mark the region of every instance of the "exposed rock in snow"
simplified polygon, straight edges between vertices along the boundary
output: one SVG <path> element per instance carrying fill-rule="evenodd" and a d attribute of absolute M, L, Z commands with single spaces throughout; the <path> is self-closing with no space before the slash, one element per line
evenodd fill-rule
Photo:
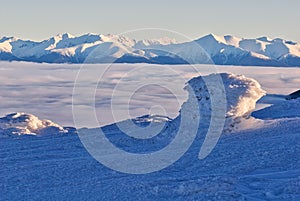
<path fill-rule="evenodd" d="M 230 131 L 239 127 L 238 126 L 241 122 L 249 118 L 252 111 L 254 111 L 256 103 L 261 97 L 265 95 L 265 91 L 261 89 L 260 84 L 256 80 L 246 77 L 242 75 L 237 75 L 225 73 L 219 74 L 213 74 L 203 77 L 199 76 L 190 80 L 185 88 L 189 93 L 189 98 L 186 103 L 183 104 L 182 109 L 190 111 L 191 115 L 200 115 L 200 119 L 202 123 L 209 123 L 212 111 L 211 102 L 211 95 L 219 91 L 220 85 L 216 84 L 211 86 L 209 91 L 205 81 L 211 80 L 215 80 L 219 76 L 221 77 L 226 94 L 223 95 L 227 97 L 225 102 L 226 106 L 226 114 L 224 114 L 226 119 L 224 129 L 226 131 Z M 195 95 L 198 102 L 199 110 L 195 110 L 198 109 L 193 100 Z"/>
<path fill-rule="evenodd" d="M 297 91 L 296 91 L 288 95 L 286 98 L 288 100 L 300 98 L 300 90 L 299 90 Z"/>
<path fill-rule="evenodd" d="M 13 114 L 9 114 L 4 117 L 0 118 L 0 134 L 15 135 L 35 135 L 56 134 L 69 132 L 66 130 L 61 126 L 52 122 L 53 121 L 47 120 L 41 120 L 37 117 L 31 114 L 21 113 L 11 113 Z"/>

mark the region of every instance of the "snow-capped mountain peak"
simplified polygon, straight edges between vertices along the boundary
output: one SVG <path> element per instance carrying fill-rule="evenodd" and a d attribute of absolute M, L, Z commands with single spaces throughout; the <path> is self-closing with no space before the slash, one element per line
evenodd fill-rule
<path fill-rule="evenodd" d="M 40 42 L 19 39 L 12 37 L 4 37 L 0 39 L 0 60 L 9 60 L 55 63 L 61 63 L 65 62 L 72 63 L 84 63 L 88 57 L 90 62 L 105 63 L 109 62 L 130 63 L 136 63 L 140 62 L 147 63 L 170 64 L 182 64 L 187 63 L 204 64 L 208 62 L 223 65 L 279 66 L 296 66 L 300 67 L 300 44 L 279 38 L 272 39 L 267 37 L 262 37 L 254 39 L 248 39 L 236 37 L 231 35 L 219 36 L 214 34 L 210 34 L 196 40 L 187 42 L 179 43 L 172 39 L 166 38 L 138 41 L 121 35 L 105 34 L 96 34 L 90 33 L 79 36 L 74 36 L 68 33 L 64 33 Z M 208 58 L 202 55 L 206 55 L 210 58 Z"/>
<path fill-rule="evenodd" d="M 239 42 L 243 39 L 236 37 L 235 37 L 231 35 L 227 35 L 223 37 L 225 38 L 223 39 L 225 39 L 227 44 L 237 47 L 239 46 Z"/>
<path fill-rule="evenodd" d="M 257 40 L 264 42 L 266 42 L 270 43 L 274 40 L 268 37 L 264 36 L 262 37 L 257 38 Z"/>
<path fill-rule="evenodd" d="M 164 38 L 154 39 L 145 39 L 138 41 L 137 40 L 137 45 L 144 46 L 159 45 L 164 45 L 175 44 L 177 43 L 176 39 L 169 38 L 167 37 L 162 37 Z"/>
<path fill-rule="evenodd" d="M 69 38 L 73 38 L 76 37 L 69 33 L 60 33 L 55 36 L 53 37 L 57 39 L 64 40 Z"/>
<path fill-rule="evenodd" d="M 10 42 L 18 40 L 18 38 L 14 37 L 4 37 L 6 36 L 3 37 L 0 39 L 0 43 L 2 43 L 6 41 L 10 41 Z"/>
<path fill-rule="evenodd" d="M 226 44 L 226 40 L 225 40 L 224 36 L 220 36 L 210 33 L 212 34 L 209 34 L 197 40 L 202 41 L 208 43 L 216 42 L 218 43 L 222 43 Z"/>

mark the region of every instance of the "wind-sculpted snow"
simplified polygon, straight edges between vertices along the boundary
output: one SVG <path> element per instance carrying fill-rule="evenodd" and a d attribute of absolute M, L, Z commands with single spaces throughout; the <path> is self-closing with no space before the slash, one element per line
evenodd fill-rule
<path fill-rule="evenodd" d="M 251 66 L 295 66 L 300 67 L 300 44 L 282 39 L 278 38 L 272 39 L 265 37 L 254 39 L 248 39 L 240 38 L 228 35 L 224 36 L 219 36 L 211 34 L 195 40 L 179 43 L 172 39 L 165 38 L 139 41 L 120 35 L 87 34 L 77 37 L 67 34 L 60 34 L 49 39 L 39 42 L 10 37 L 4 37 L 0 39 L 0 60 L 41 62 L 52 63 L 145 63 L 168 64 L 188 64 L 186 63 L 201 64 L 236 65 Z"/>
<path fill-rule="evenodd" d="M 41 120 L 37 117 L 31 114 L 19 113 L 11 113 L 13 114 L 9 114 L 4 117 L 0 118 L 0 135 L 37 135 L 58 134 L 67 133 L 68 131 L 66 130 L 61 126 L 52 122 L 53 121 L 47 120 Z"/>
<path fill-rule="evenodd" d="M 245 121 L 249 118 L 251 113 L 256 108 L 256 103 L 266 92 L 262 90 L 260 84 L 256 80 L 246 77 L 243 75 L 237 75 L 225 73 L 219 74 L 213 74 L 206 76 L 202 77 L 202 76 L 191 79 L 185 89 L 188 90 L 190 99 L 195 95 L 198 100 L 199 107 L 199 111 L 197 111 L 195 106 L 189 103 L 189 99 L 184 105 L 184 107 L 191 107 L 194 109 L 188 109 L 191 111 L 196 111 L 195 115 L 201 115 L 200 119 L 203 121 L 210 121 L 212 111 L 211 102 L 211 96 L 217 96 L 219 85 L 215 84 L 211 84 L 209 91 L 205 81 L 206 80 L 213 80 L 219 75 L 222 79 L 226 96 L 226 112 L 224 115 L 226 119 L 224 128 L 226 131 L 230 131 L 238 126 L 236 125 L 242 122 L 240 121 Z M 221 105 L 221 99 L 220 102 Z"/>

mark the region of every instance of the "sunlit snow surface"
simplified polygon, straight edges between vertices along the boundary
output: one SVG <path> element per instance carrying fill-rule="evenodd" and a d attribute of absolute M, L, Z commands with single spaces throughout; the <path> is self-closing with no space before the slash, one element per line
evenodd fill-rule
<path fill-rule="evenodd" d="M 27 135 L 6 137 L 0 138 L 0 162 L 1 166 L 0 181 L 0 200 L 296 200 L 300 200 L 300 163 L 299 159 L 300 149 L 300 127 L 299 100 L 286 101 L 283 96 L 299 89 L 300 83 L 300 69 L 249 67 L 226 67 L 218 67 L 219 72 L 229 72 L 246 75 L 257 80 L 268 94 L 259 101 L 258 107 L 272 106 L 253 113 L 256 118 L 260 119 L 264 123 L 250 122 L 247 129 L 223 134 L 217 145 L 209 156 L 202 160 L 198 160 L 198 154 L 205 135 L 205 130 L 200 130 L 193 144 L 183 157 L 171 166 L 158 172 L 142 175 L 133 175 L 116 172 L 102 165 L 89 155 L 76 134 L 36 136 Z M 72 93 L 74 80 L 80 66 L 74 65 L 56 65 L 21 63 L 0 63 L 1 86 L 0 91 L 1 117 L 6 113 L 21 111 L 34 114 L 42 119 L 49 119 L 61 125 L 72 125 Z M 172 76 L 171 80 L 178 90 L 180 97 L 178 101 L 164 89 L 155 86 L 142 90 L 136 95 L 131 107 L 131 116 L 135 117 L 150 113 L 148 108 L 154 105 L 163 105 L 166 109 L 167 116 L 173 117 L 177 116 L 180 105 L 188 97 L 178 89 L 184 88 L 183 80 Z M 173 136 L 162 135 L 152 140 L 140 143 L 133 140 L 122 134 L 115 125 L 102 128 L 109 139 L 122 149 L 136 153 L 145 153 L 149 151 L 155 151 L 167 145 Z M 118 66 L 104 81 L 104 87 L 98 97 L 100 102 L 108 99 L 113 82 L 117 83 L 120 77 L 137 66 L 123 64 Z M 159 116 L 144 116 L 133 121 L 138 125 L 143 126 L 152 121 L 156 123 L 165 122 L 169 129 L 177 129 L 170 119 Z M 112 119 L 100 118 L 110 109 L 104 104 L 96 104 L 101 125 L 112 123 Z M 196 76 L 194 72 L 188 72 L 186 66 L 172 66 L 183 76 L 189 79 Z M 83 91 L 93 85 L 94 80 L 90 80 L 88 75 Z M 135 75 L 127 80 L 141 80 L 146 79 L 141 75 Z M 167 82 L 171 82 L 160 72 L 152 72 Z M 85 115 L 85 107 L 93 107 L 83 101 L 81 114 Z M 121 102 L 127 100 L 120 93 L 117 100 Z M 89 66 L 94 69 L 102 66 Z M 120 113 L 125 108 L 120 107 Z M 146 91 L 148 96 L 143 97 Z M 98 125 L 85 125 L 89 127 Z M 162 68 L 171 66 L 159 66 Z"/>

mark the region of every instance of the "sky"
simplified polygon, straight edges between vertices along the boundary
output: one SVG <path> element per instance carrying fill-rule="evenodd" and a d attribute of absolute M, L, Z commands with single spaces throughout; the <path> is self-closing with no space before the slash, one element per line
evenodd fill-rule
<path fill-rule="evenodd" d="M 0 0 L 1 5 L 0 10 L 0 37 L 5 36 L 13 36 L 25 39 L 40 40 L 46 39 L 60 33 L 70 33 L 73 35 L 79 35 L 87 33 L 118 34 L 129 32 L 128 36 L 138 39 L 151 38 L 156 38 L 167 36 L 178 40 L 195 39 L 210 33 L 218 35 L 226 35 L 228 34 L 240 37 L 251 38 L 266 36 L 273 38 L 279 37 L 289 40 L 300 42 L 300 32 L 298 20 L 300 19 L 300 0 L 288 0 L 284 1 L 280 0 L 218 0 L 188 0 L 184 1 L 170 0 L 150 0 L 146 1 L 138 0 L 113 0 L 115 1 L 89 0 L 82 1 L 76 0 L 71 1 L 51 0 L 28 0 L 24 1 L 10 0 Z M 159 31 L 158 29 L 149 31 L 149 28 L 158 28 L 163 30 Z"/>

